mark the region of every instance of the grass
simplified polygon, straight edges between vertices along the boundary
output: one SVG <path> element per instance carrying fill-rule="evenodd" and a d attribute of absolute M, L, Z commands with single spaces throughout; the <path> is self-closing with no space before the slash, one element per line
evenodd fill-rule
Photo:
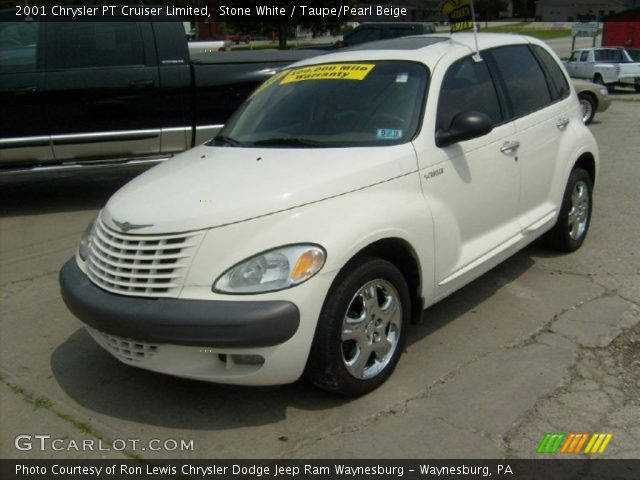
<path fill-rule="evenodd" d="M 502 33 L 510 33 L 527 35 L 544 40 L 566 37 L 570 37 L 572 34 L 572 29 L 551 29 L 537 28 L 529 22 L 521 22 L 500 26 L 483 28 L 481 23 L 481 31 L 485 32 Z M 603 33 L 602 32 L 601 28 L 598 33 L 599 34 Z"/>
<path fill-rule="evenodd" d="M 481 28 L 480 32 L 507 33 L 512 33 L 526 35 L 545 40 L 565 37 L 569 37 L 572 33 L 572 29 L 555 29 L 551 30 L 531 28 L 526 26 L 528 24 L 516 24 L 512 25 L 495 27 Z"/>

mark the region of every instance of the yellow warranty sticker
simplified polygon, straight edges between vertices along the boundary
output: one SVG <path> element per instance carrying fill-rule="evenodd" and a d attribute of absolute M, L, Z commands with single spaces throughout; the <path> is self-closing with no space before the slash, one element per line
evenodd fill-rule
<path fill-rule="evenodd" d="M 344 63 L 340 64 L 331 64 L 317 65 L 299 68 L 291 71 L 281 80 L 280 85 L 307 80 L 323 80 L 327 79 L 350 80 L 363 80 L 371 71 L 376 66 L 373 64 L 349 63 Z"/>

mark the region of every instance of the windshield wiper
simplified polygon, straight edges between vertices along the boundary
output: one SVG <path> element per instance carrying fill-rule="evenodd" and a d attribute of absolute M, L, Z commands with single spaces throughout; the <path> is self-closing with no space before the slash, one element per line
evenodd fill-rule
<path fill-rule="evenodd" d="M 241 146 L 242 144 L 241 142 L 229 136 L 223 135 L 218 135 L 212 139 L 214 140 L 212 141 L 225 143 L 232 146 Z M 210 143 L 207 145 L 211 145 L 211 141 Z"/>
<path fill-rule="evenodd" d="M 321 142 L 309 139 L 294 137 L 282 137 L 280 138 L 269 138 L 253 142 L 252 145 L 258 146 L 260 145 L 264 146 L 271 145 L 296 146 L 309 147 L 317 147 L 326 146 Z"/>

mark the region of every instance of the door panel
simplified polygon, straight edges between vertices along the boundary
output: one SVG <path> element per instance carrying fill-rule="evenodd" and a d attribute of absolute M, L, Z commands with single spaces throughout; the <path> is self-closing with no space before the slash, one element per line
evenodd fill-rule
<path fill-rule="evenodd" d="M 1 107 L 0 122 L 0 167 L 26 162 L 37 163 L 47 162 L 53 159 L 53 153 L 50 142 L 48 125 L 43 111 L 46 107 L 46 98 L 44 92 L 45 77 L 40 56 L 40 36 L 45 24 L 35 22 L 0 22 L 0 103 Z"/>
<path fill-rule="evenodd" d="M 500 152 L 504 144 L 515 140 L 516 132 L 512 123 L 496 127 L 489 135 L 440 149 L 438 157 L 441 161 L 420 169 L 424 195 L 432 211 L 435 232 L 436 264 L 436 283 L 439 295 L 466 282 L 466 274 L 473 275 L 474 263 L 517 236 L 521 232 L 517 222 L 517 205 L 520 182 L 519 166 L 513 154 Z M 421 159 L 430 154 L 426 151 L 418 152 Z"/>
<path fill-rule="evenodd" d="M 57 161 L 76 159 L 143 156 L 158 153 L 160 148 L 160 135 L 162 112 L 161 91 L 151 29 L 149 22 L 53 22 L 48 27 L 49 44 L 47 62 L 49 72 L 46 81 L 53 148 Z"/>
<path fill-rule="evenodd" d="M 490 134 L 442 148 L 414 143 L 418 154 L 423 192 L 433 218 L 436 255 L 435 276 L 437 298 L 445 295 L 467 282 L 487 265 L 487 260 L 493 258 L 519 238 L 520 230 L 517 220 L 517 209 L 520 184 L 520 174 L 514 151 L 504 149 L 505 145 L 517 141 L 515 126 L 511 123 L 505 123 L 503 108 L 485 62 L 475 62 L 470 56 L 451 64 L 443 78 L 441 90 L 430 101 L 438 101 L 435 130 L 447 130 L 457 114 L 467 111 L 484 112 L 495 124 Z"/>

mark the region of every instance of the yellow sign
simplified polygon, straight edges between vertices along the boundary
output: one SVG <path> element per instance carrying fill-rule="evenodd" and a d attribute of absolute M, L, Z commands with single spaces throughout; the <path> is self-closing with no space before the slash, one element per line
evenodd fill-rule
<path fill-rule="evenodd" d="M 348 80 L 363 80 L 372 70 L 376 66 L 373 64 L 345 63 L 339 64 L 329 64 L 317 65 L 295 69 L 291 71 L 284 77 L 280 83 L 281 85 L 289 83 L 310 80 L 323 80 L 327 79 Z"/>
<path fill-rule="evenodd" d="M 449 18 L 451 26 L 451 33 L 453 33 L 465 30 L 474 30 L 474 21 L 473 0 L 444 0 L 440 5 L 440 9 L 441 13 L 446 14 Z"/>
<path fill-rule="evenodd" d="M 442 14 L 449 15 L 452 11 L 464 6 L 468 6 L 470 4 L 470 0 L 443 0 L 440 5 L 440 10 Z"/>

